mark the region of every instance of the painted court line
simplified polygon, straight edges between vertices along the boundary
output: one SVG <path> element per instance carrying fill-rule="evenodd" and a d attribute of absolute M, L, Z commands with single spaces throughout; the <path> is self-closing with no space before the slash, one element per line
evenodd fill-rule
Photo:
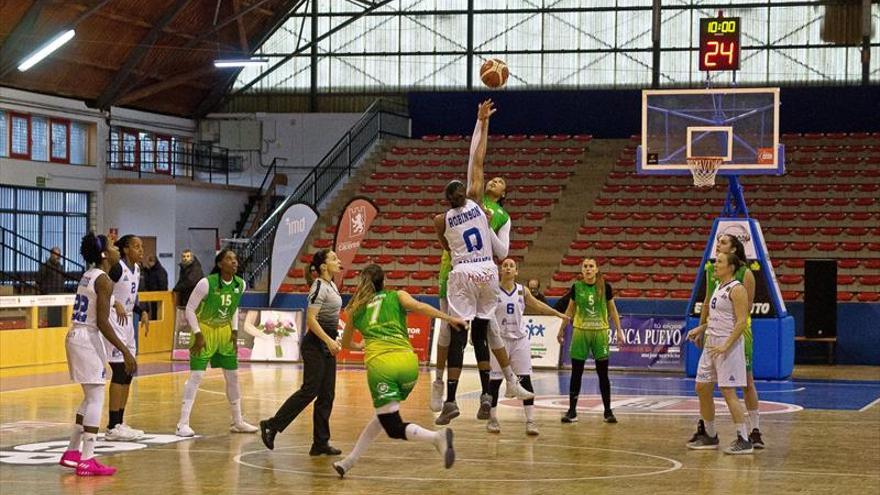
<path fill-rule="evenodd" d="M 878 398 L 873 401 L 860 409 L 859 408 L 859 412 L 864 412 L 871 408 L 879 403 L 880 403 L 880 398 Z"/>

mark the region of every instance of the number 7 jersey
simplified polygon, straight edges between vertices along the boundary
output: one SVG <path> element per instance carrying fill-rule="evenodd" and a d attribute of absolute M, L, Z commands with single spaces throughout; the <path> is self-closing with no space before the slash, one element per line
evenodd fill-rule
<path fill-rule="evenodd" d="M 478 267 L 489 264 L 494 266 L 490 227 L 487 218 L 480 205 L 473 201 L 468 199 L 463 207 L 449 209 L 446 214 L 446 229 L 444 235 L 449 245 L 453 268 L 463 268 Z"/>

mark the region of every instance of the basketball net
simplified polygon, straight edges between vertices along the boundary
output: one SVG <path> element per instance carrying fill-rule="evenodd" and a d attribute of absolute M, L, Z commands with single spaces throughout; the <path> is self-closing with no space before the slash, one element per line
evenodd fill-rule
<path fill-rule="evenodd" d="M 687 157 L 687 163 L 692 174 L 694 185 L 699 188 L 709 188 L 714 187 L 716 175 L 723 161 L 723 157 L 707 156 L 702 157 Z"/>

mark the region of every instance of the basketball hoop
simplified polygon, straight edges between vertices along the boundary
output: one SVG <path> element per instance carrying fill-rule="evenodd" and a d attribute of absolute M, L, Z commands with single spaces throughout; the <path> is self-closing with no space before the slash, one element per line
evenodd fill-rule
<path fill-rule="evenodd" d="M 692 174 L 694 185 L 699 188 L 714 188 L 716 175 L 723 162 L 723 157 L 713 156 L 703 156 L 701 157 L 687 157 L 687 163 Z"/>

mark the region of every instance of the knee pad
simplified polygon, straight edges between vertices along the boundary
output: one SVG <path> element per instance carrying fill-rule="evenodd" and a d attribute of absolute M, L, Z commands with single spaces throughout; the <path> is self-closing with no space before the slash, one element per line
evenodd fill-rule
<path fill-rule="evenodd" d="M 471 327 L 471 338 L 474 349 L 475 356 L 478 362 L 487 362 L 490 358 L 490 353 L 487 339 L 487 335 L 489 324 L 489 320 L 479 318 L 475 318 L 472 322 Z"/>
<path fill-rule="evenodd" d="M 402 421 L 399 411 L 383 414 L 379 414 L 378 418 L 383 428 L 389 437 L 392 438 L 406 440 L 406 428 L 407 424 Z"/>
<path fill-rule="evenodd" d="M 447 359 L 447 368 L 452 369 L 461 369 L 463 365 L 464 352 L 467 342 L 467 333 L 463 331 L 459 331 L 455 332 L 451 332 L 451 339 Z"/>
<path fill-rule="evenodd" d="M 126 373 L 124 363 L 115 362 L 111 362 L 110 365 L 112 373 L 111 383 L 122 385 L 130 385 L 134 376 Z"/>

